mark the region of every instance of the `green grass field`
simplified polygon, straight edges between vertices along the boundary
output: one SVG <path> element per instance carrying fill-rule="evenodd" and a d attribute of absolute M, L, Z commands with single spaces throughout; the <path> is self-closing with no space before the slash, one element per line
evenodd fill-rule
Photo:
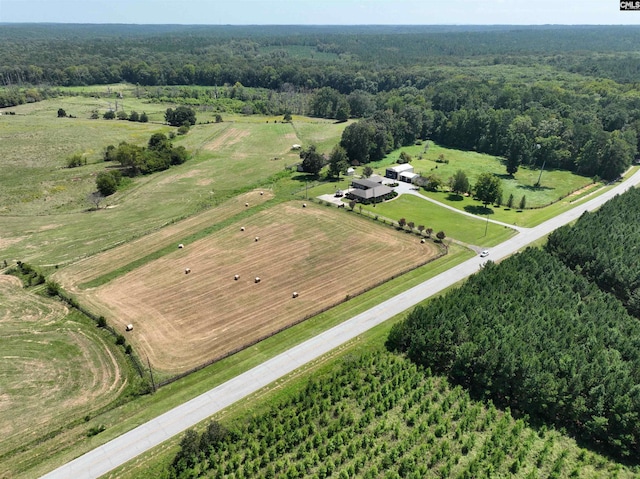
<path fill-rule="evenodd" d="M 514 197 L 516 206 L 524 194 L 527 197 L 527 207 L 538 207 L 547 205 L 591 183 L 591 179 L 566 171 L 552 170 L 542 172 L 541 187 L 534 187 L 540 175 L 540 169 L 520 168 L 514 178 L 510 178 L 501 159 L 490 155 L 469 151 L 456 150 L 440 146 L 429 140 L 422 145 L 416 145 L 400 149 L 390 154 L 384 159 L 371 165 L 384 176 L 384 167 L 394 164 L 403 150 L 408 153 L 415 159 L 411 162 L 416 172 L 426 176 L 433 174 L 437 175 L 445 184 L 456 171 L 461 170 L 466 173 L 472 187 L 480 173 L 487 172 L 497 175 L 501 178 L 504 203 L 512 193 Z M 441 154 L 448 163 L 437 163 Z"/>
<path fill-rule="evenodd" d="M 69 439 L 66 434 L 68 428 L 76 427 L 85 434 L 94 425 L 89 419 L 121 396 L 133 379 L 122 353 L 110 337 L 77 312 L 70 312 L 61 303 L 23 290 L 17 277 L 0 276 L 0 416 L 0 422 L 3 439 L 0 443 L 0 477 L 12 477 L 18 473 L 28 471 L 33 464 L 43 460 L 36 454 L 44 439 L 48 437 L 53 450 L 85 441 L 81 438 Z"/>
<path fill-rule="evenodd" d="M 390 201 L 381 204 L 364 206 L 362 211 L 367 211 L 371 215 L 379 215 L 395 222 L 404 217 L 407 222 L 413 221 L 416 227 L 423 224 L 427 228 L 432 228 L 434 236 L 438 231 L 444 231 L 447 237 L 472 245 L 481 246 L 492 246 L 505 240 L 515 234 L 515 230 L 488 222 L 480 218 L 474 218 L 454 212 L 412 195 L 402 195 Z M 356 206 L 356 211 L 360 208 Z"/>
<path fill-rule="evenodd" d="M 299 160 L 298 153 L 290 151 L 292 144 L 301 142 L 294 130 L 299 123 L 306 139 L 327 145 L 337 142 L 344 126 L 321 120 L 296 119 L 294 124 L 266 122 L 263 117 L 231 117 L 223 123 L 197 124 L 185 137 L 176 137 L 175 144 L 181 144 L 193 153 L 193 158 L 185 164 L 151 176 L 136 178 L 128 188 L 104 200 L 101 211 L 87 211 L 92 205 L 86 198 L 95 188 L 95 174 L 107 166 L 101 159 L 103 147 L 125 141 L 144 144 L 153 132 L 168 132 L 170 128 L 160 123 L 145 124 L 113 120 L 89 120 L 91 109 L 104 106 L 105 99 L 79 96 L 60 98 L 14 108 L 16 116 L 1 116 L 3 143 L 9 152 L 2 160 L 8 174 L 0 176 L 0 259 L 29 261 L 38 264 L 66 264 L 155 230 L 178 219 L 186 217 L 257 185 L 273 186 L 268 179 Z M 126 96 L 122 101 L 138 111 L 149 111 L 159 122 L 167 105 L 149 104 Z M 71 169 L 64 167 L 66 157 L 77 152 L 86 153 L 89 165 Z M 57 118 L 58 107 L 78 118 Z"/>

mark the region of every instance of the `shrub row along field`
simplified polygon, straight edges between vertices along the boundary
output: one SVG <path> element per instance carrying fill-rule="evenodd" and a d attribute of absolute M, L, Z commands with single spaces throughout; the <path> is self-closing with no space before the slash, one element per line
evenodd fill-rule
<path fill-rule="evenodd" d="M 569 225 L 559 229 L 550 235 L 546 248 L 572 269 L 583 274 L 603 289 L 612 293 L 626 304 L 633 314 L 640 315 L 640 190 L 632 189 L 625 193 L 611 200 L 594 213 L 586 213 L 573 225 Z"/>
<path fill-rule="evenodd" d="M 633 477 L 629 471 L 579 447 L 558 433 L 542 428 L 536 431 L 526 426 L 523 420 L 514 420 L 509 414 L 475 401 L 460 387 L 451 388 L 444 378 L 431 376 L 408 360 L 383 351 L 359 355 L 348 355 L 330 372 L 310 380 L 304 389 L 262 414 L 227 425 L 212 422 L 201 435 L 189 430 L 181 439 L 181 448 L 173 462 L 159 477 L 258 478 L 294 478 L 359 477 L 363 478 L 502 477 Z"/>
<path fill-rule="evenodd" d="M 154 368 L 170 373 L 179 373 L 253 342 L 280 329 L 317 313 L 388 279 L 437 257 L 441 251 L 432 241 L 422 244 L 415 236 L 397 233 L 345 211 L 309 204 L 306 208 L 298 201 L 269 208 L 210 235 L 174 251 L 102 286 L 83 293 L 80 298 L 121 330 L 129 323 L 135 326 L 128 339 L 143 358 L 147 354 Z"/>
<path fill-rule="evenodd" d="M 90 321 L 83 321 L 77 313 L 71 313 L 60 303 L 46 299 L 24 290 L 16 277 L 0 275 L 0 432 L 2 436 L 0 443 L 0 476 L 5 477 L 23 469 L 38 453 L 37 447 L 43 436 L 56 437 L 56 451 L 68 446 L 64 430 L 77 422 L 80 416 L 100 409 L 118 397 L 126 386 L 128 374 L 120 369 L 117 353 L 97 331 Z"/>
<path fill-rule="evenodd" d="M 553 256 L 541 250 L 529 249 L 497 265 L 490 263 L 461 287 L 410 313 L 405 321 L 393 327 L 387 343 L 395 350 L 404 351 L 415 362 L 447 375 L 456 383 L 465 386 L 475 396 L 492 398 L 496 403 L 529 415 L 535 419 L 554 423 L 618 456 L 638 461 L 640 454 L 640 324 L 628 314 L 620 302 L 568 268 Z"/>

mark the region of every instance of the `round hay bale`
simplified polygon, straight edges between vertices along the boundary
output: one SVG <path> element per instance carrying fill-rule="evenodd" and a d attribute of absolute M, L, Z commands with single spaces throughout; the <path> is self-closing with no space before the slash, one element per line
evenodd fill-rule
<path fill-rule="evenodd" d="M 250 205 L 247 203 L 245 203 L 245 207 L 248 207 Z"/>
<path fill-rule="evenodd" d="M 423 240 L 422 238 L 420 242 L 423 244 L 425 243 L 425 239 L 423 237 Z"/>
<path fill-rule="evenodd" d="M 307 204 L 305 203 L 303 203 L 302 206 L 304 208 L 306 208 Z"/>
<path fill-rule="evenodd" d="M 179 249 L 183 249 L 184 248 L 184 244 L 179 244 L 178 247 Z"/>
<path fill-rule="evenodd" d="M 235 275 L 234 276 L 234 280 L 238 281 L 237 280 L 239 279 L 239 275 L 237 274 Z"/>
<path fill-rule="evenodd" d="M 299 293 L 297 292 L 293 292 L 292 296 L 293 298 L 297 298 L 299 295 Z"/>
<path fill-rule="evenodd" d="M 190 268 L 185 268 L 185 274 L 189 274 L 191 272 Z"/>
<path fill-rule="evenodd" d="M 257 235 L 255 238 L 256 243 L 258 240 L 259 242 L 259 238 Z"/>
<path fill-rule="evenodd" d="M 260 193 L 261 196 L 264 194 L 262 190 Z"/>
<path fill-rule="evenodd" d="M 127 324 L 125 330 L 128 331 L 132 331 L 133 329 L 133 325 L 131 324 Z"/>
<path fill-rule="evenodd" d="M 245 227 L 241 227 L 240 229 L 241 231 L 245 231 Z"/>
<path fill-rule="evenodd" d="M 255 277 L 255 283 L 259 283 L 261 281 L 260 277 Z"/>

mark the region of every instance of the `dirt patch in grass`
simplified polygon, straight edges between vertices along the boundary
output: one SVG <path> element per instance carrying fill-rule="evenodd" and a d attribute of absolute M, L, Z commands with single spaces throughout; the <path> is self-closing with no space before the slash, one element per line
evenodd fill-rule
<path fill-rule="evenodd" d="M 580 195 L 593 188 L 597 186 L 597 183 L 593 183 L 586 186 L 575 191 L 568 195 L 568 198 L 574 197 Z"/>
<path fill-rule="evenodd" d="M 7 248 L 12 245 L 18 243 L 22 241 L 27 237 L 24 236 L 19 236 L 21 237 L 5 238 L 0 237 L 0 250 L 6 248 Z"/>
<path fill-rule="evenodd" d="M 231 146 L 239 142 L 250 134 L 249 131 L 237 129 L 231 127 L 226 129 L 214 140 L 204 145 L 204 150 L 216 151 L 222 148 Z"/>
<path fill-rule="evenodd" d="M 142 356 L 148 356 L 154 368 L 170 373 L 182 372 L 299 321 L 398 274 L 439 255 L 439 249 L 431 242 L 421 244 L 418 238 L 335 209 L 313 205 L 303 208 L 299 202 L 293 202 L 258 213 L 239 224 L 235 224 L 139 268 L 101 287 L 85 292 L 83 296 L 118 328 L 123 330 L 126 324 L 134 324 L 134 330 L 126 336 Z"/>
<path fill-rule="evenodd" d="M 191 170 L 180 174 L 176 174 L 170 175 L 158 182 L 159 187 L 160 186 L 177 181 L 182 179 L 191 178 L 195 177 L 201 174 L 201 170 L 195 169 L 196 170 Z"/>

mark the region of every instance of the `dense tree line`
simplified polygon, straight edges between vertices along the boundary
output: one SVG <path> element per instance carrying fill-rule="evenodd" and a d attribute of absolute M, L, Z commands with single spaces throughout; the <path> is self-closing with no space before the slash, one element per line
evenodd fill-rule
<path fill-rule="evenodd" d="M 640 30 L 636 27 L 414 27 L 255 27 L 137 26 L 94 25 L 89 29 L 82 25 L 6 25 L 0 33 L 0 82 L 5 85 L 25 83 L 63 85 L 105 84 L 126 81 L 143 85 L 218 85 L 240 83 L 246 86 L 276 89 L 285 83 L 314 88 L 329 86 L 345 94 L 357 89 L 386 91 L 407 84 L 425 84 L 423 72 L 412 69 L 416 65 L 459 65 L 463 57 L 474 58 L 485 64 L 534 64 L 575 65 L 593 57 L 592 52 L 613 53 L 633 52 L 640 41 Z M 293 57 L 289 50 L 292 46 L 305 48 L 309 54 L 304 57 Z M 568 53 L 579 61 L 565 62 L 557 58 Z M 365 65 L 376 63 L 375 70 Z"/>
<path fill-rule="evenodd" d="M 640 100 L 633 92 L 608 83 L 588 84 L 581 82 L 565 85 L 555 82 L 536 82 L 532 84 L 477 79 L 460 75 L 457 79 L 445 79 L 426 89 L 407 87 L 377 94 L 367 102 L 369 111 L 361 114 L 367 118 L 357 124 L 351 125 L 344 131 L 342 141 L 351 161 L 357 164 L 377 160 L 398 147 L 412 144 L 418 138 L 430 138 L 449 147 L 478 151 L 505 158 L 506 171 L 513 175 L 523 166 L 552 169 L 566 169 L 587 176 L 614 180 L 631 164 L 638 151 L 640 124 Z M 324 93 L 311 101 L 312 105 L 330 96 Z M 355 92 L 344 97 L 348 105 Z M 332 111 L 328 108 L 317 107 L 317 111 Z M 338 104 L 335 97 L 328 105 Z"/>
<path fill-rule="evenodd" d="M 634 315 L 640 317 L 640 190 L 632 189 L 604 204 L 598 211 L 591 213 L 586 212 L 574 225 L 567 225 L 553 232 L 549 237 L 546 249 L 575 271 L 582 274 L 601 288 L 612 293 L 621 300 Z"/>
<path fill-rule="evenodd" d="M 554 423 L 620 457 L 639 459 L 640 452 L 640 323 L 628 314 L 620 302 L 568 268 L 553 256 L 542 250 L 529 249 L 497 265 L 490 262 L 461 287 L 416 309 L 402 322 L 394 326 L 388 337 L 388 347 L 405 353 L 416 363 L 448 376 L 453 381 L 466 387 L 474 396 L 491 398 L 494 402 L 537 420 Z"/>
<path fill-rule="evenodd" d="M 525 477 L 532 472 L 547 477 L 581 477 L 598 464 L 600 478 L 612 474 L 611 467 L 591 453 L 567 446 L 557 433 L 541 430 L 537 432 L 527 427 L 523 419 L 514 420 L 509 413 L 500 412 L 492 405 L 487 406 L 475 401 L 460 387 L 451 388 L 442 377 L 433 377 L 407 360 L 385 351 L 371 353 L 349 355 L 331 369 L 315 376 L 297 391 L 279 400 L 265 411 L 249 417 L 242 417 L 227 425 L 212 422 L 201 432 L 187 430 L 180 443 L 180 449 L 169 467 L 155 476 L 166 479 L 203 477 L 228 478 L 360 478 L 421 479 L 428 477 Z M 628 472 L 620 466 L 620 474 Z"/>

